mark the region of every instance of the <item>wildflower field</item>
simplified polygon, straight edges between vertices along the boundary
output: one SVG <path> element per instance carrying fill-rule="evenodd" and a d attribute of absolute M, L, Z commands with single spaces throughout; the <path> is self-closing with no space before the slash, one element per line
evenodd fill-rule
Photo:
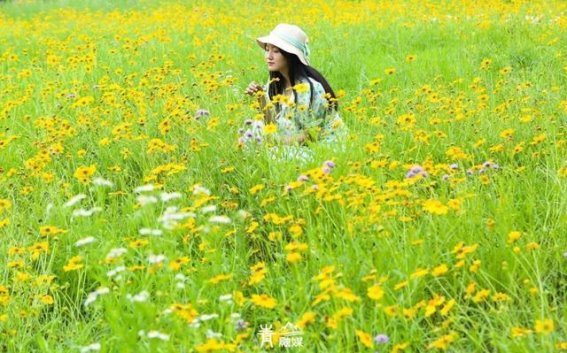
<path fill-rule="evenodd" d="M 565 1 L 432 1 L 227 1 L 51 1 L 0 2 L 0 348 L 4 352 L 567 352 L 567 229 L 566 224 L 567 22 Z M 309 35 L 312 65 L 326 76 L 338 95 L 340 114 L 349 133 L 345 146 L 311 145 L 313 160 L 271 158 L 269 139 L 246 139 L 247 128 L 263 129 L 256 101 L 243 93 L 249 81 L 267 82 L 268 73 L 263 53 L 254 40 L 282 22 L 300 25 Z M 273 133 L 273 126 L 264 127 L 265 136 Z"/>

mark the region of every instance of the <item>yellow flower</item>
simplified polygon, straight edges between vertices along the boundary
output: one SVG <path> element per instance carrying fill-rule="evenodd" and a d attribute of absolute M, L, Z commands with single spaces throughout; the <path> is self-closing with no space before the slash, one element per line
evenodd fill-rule
<path fill-rule="evenodd" d="M 432 214 L 439 215 L 444 215 L 448 213 L 449 208 L 441 203 L 439 200 L 431 199 L 427 200 L 423 203 L 423 209 L 428 212 Z"/>
<path fill-rule="evenodd" d="M 254 195 L 255 194 L 264 189 L 264 185 L 262 184 L 257 184 L 249 189 L 250 194 Z"/>
<path fill-rule="evenodd" d="M 64 272 L 68 272 L 80 269 L 84 267 L 84 265 L 80 262 L 82 261 L 82 257 L 80 256 L 73 256 L 63 268 Z"/>
<path fill-rule="evenodd" d="M 492 62 L 490 59 L 486 58 L 482 60 L 480 67 L 481 70 L 485 70 L 489 69 Z"/>
<path fill-rule="evenodd" d="M 532 333 L 532 330 L 525 328 L 517 327 L 515 327 L 511 329 L 511 335 L 513 338 L 522 337 L 524 336 Z"/>
<path fill-rule="evenodd" d="M 302 256 L 300 253 L 296 252 L 292 252 L 288 254 L 286 258 L 288 262 L 292 263 L 293 264 L 298 262 L 302 260 Z"/>
<path fill-rule="evenodd" d="M 458 335 L 454 332 L 451 333 L 447 335 L 445 335 L 434 341 L 430 344 L 428 345 L 428 349 L 435 348 L 439 349 L 444 350 L 448 349 L 449 345 L 453 342 L 458 338 Z"/>
<path fill-rule="evenodd" d="M 208 282 L 213 284 L 217 284 L 223 281 L 226 281 L 232 278 L 232 274 L 220 274 L 208 280 Z"/>
<path fill-rule="evenodd" d="M 448 272 L 449 267 L 445 264 L 442 264 L 433 269 L 431 274 L 436 277 L 440 276 Z"/>
<path fill-rule="evenodd" d="M 408 281 L 403 281 L 401 282 L 400 282 L 394 286 L 394 290 L 398 290 L 406 287 L 410 284 L 409 283 Z"/>
<path fill-rule="evenodd" d="M 82 166 L 76 169 L 74 176 L 82 183 L 88 183 L 96 171 L 96 167 L 95 165 L 91 165 L 89 166 Z"/>
<path fill-rule="evenodd" d="M 306 83 L 299 83 L 301 84 L 297 84 L 292 88 L 298 93 L 305 93 L 309 91 L 310 89 L 309 85 Z"/>
<path fill-rule="evenodd" d="M 408 347 L 409 347 L 409 343 L 407 342 L 401 342 L 403 343 L 395 344 L 393 347 L 391 351 L 393 353 L 398 353 L 404 350 Z"/>
<path fill-rule="evenodd" d="M 393 75 L 396 71 L 396 69 L 394 68 L 386 68 L 384 71 L 385 74 L 389 75 Z"/>
<path fill-rule="evenodd" d="M 10 208 L 11 208 L 12 204 L 9 200 L 5 199 L 0 199 L 0 213 L 1 213 L 6 210 Z"/>
<path fill-rule="evenodd" d="M 503 138 L 507 139 L 511 138 L 514 134 L 515 130 L 510 128 L 502 131 L 499 136 Z"/>
<path fill-rule="evenodd" d="M 273 134 L 277 132 L 277 125 L 273 124 L 274 123 L 270 123 L 266 125 L 265 125 L 263 130 L 264 132 L 264 134 L 269 135 Z"/>
<path fill-rule="evenodd" d="M 10 220 L 8 218 L 4 218 L 6 219 L 0 220 L 0 229 L 4 228 L 5 227 L 10 224 Z"/>
<path fill-rule="evenodd" d="M 407 63 L 408 62 L 412 62 L 416 60 L 416 55 L 414 54 L 409 54 L 411 55 L 407 55 L 405 59 Z"/>
<path fill-rule="evenodd" d="M 199 353 L 207 353 L 216 351 L 235 352 L 236 350 L 236 345 L 231 343 L 225 343 L 221 341 L 217 341 L 217 340 L 213 338 L 209 338 L 206 342 L 196 346 L 196 351 Z"/>
<path fill-rule="evenodd" d="M 364 346 L 368 348 L 372 348 L 373 344 L 373 343 L 371 335 L 361 330 L 355 330 L 356 335 Z"/>
<path fill-rule="evenodd" d="M 188 263 L 190 261 L 189 257 L 185 256 L 174 260 L 169 263 L 169 267 L 174 271 L 178 271 L 183 265 Z"/>
<path fill-rule="evenodd" d="M 138 239 L 129 243 L 129 245 L 130 247 L 135 249 L 143 247 L 149 244 L 149 240 L 145 239 Z"/>
<path fill-rule="evenodd" d="M 535 323 L 535 332 L 542 334 L 549 334 L 554 331 L 554 323 L 552 319 L 545 319 L 543 320 L 536 320 Z"/>
<path fill-rule="evenodd" d="M 415 278 L 419 278 L 424 276 L 428 274 L 429 273 L 429 269 L 425 268 L 417 268 L 410 276 L 410 278 L 414 279 Z"/>
<path fill-rule="evenodd" d="M 446 316 L 449 312 L 454 306 L 456 302 L 454 299 L 452 299 L 448 301 L 440 311 L 440 313 L 442 316 Z"/>
<path fill-rule="evenodd" d="M 304 328 L 315 321 L 316 314 L 314 312 L 310 311 L 305 313 L 304 313 L 300 319 L 296 324 L 296 326 L 303 329 Z"/>
<path fill-rule="evenodd" d="M 61 229 L 54 226 L 46 225 L 48 226 L 42 226 L 39 231 L 41 236 L 47 237 L 48 236 L 52 236 L 60 234 L 67 232 L 67 230 Z"/>
<path fill-rule="evenodd" d="M 199 314 L 191 304 L 180 304 L 176 303 L 171 306 L 170 309 L 177 316 L 184 320 L 188 323 L 192 323 L 197 316 Z"/>
<path fill-rule="evenodd" d="M 277 304 L 277 300 L 274 298 L 265 294 L 257 295 L 258 294 L 253 294 L 251 298 L 252 303 L 257 306 L 269 309 L 271 309 L 275 308 Z"/>
<path fill-rule="evenodd" d="M 511 244 L 517 241 L 522 235 L 522 233 L 518 231 L 513 231 L 508 234 L 507 244 Z"/>
<path fill-rule="evenodd" d="M 380 285 L 376 284 L 367 289 L 367 293 L 368 297 L 372 299 L 377 301 L 383 298 L 384 294 L 384 291 Z"/>
<path fill-rule="evenodd" d="M 40 300 L 43 304 L 50 305 L 54 303 L 54 300 L 52 296 L 50 295 L 45 295 L 41 297 L 40 296 Z"/>
<path fill-rule="evenodd" d="M 298 224 L 292 224 L 288 229 L 288 230 L 293 237 L 296 238 L 302 235 L 303 234 L 303 230 L 301 226 Z"/>

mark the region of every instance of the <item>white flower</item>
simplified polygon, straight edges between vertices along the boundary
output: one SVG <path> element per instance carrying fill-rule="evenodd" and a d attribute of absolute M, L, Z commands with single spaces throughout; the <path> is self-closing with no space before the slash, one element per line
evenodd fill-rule
<path fill-rule="evenodd" d="M 133 296 L 129 294 L 127 294 L 127 299 L 131 301 L 132 302 L 144 302 L 148 300 L 149 298 L 149 294 L 147 291 L 143 291 Z"/>
<path fill-rule="evenodd" d="M 139 230 L 139 234 L 142 235 L 160 236 L 163 234 L 162 230 L 158 229 L 143 228 Z"/>
<path fill-rule="evenodd" d="M 87 197 L 85 194 L 79 194 L 74 196 L 66 202 L 63 206 L 67 208 L 70 207 L 71 207 L 78 203 Z"/>
<path fill-rule="evenodd" d="M 145 185 L 141 186 L 135 188 L 134 191 L 135 193 L 148 192 L 153 191 L 154 189 L 154 185 L 150 184 Z"/>
<path fill-rule="evenodd" d="M 80 347 L 80 353 L 87 353 L 93 351 L 100 351 L 101 347 L 100 343 L 96 342 L 98 343 L 94 343 L 87 346 Z"/>
<path fill-rule="evenodd" d="M 201 212 L 204 213 L 208 213 L 215 212 L 217 210 L 217 206 L 213 205 L 208 205 L 210 206 L 205 206 L 201 208 Z"/>
<path fill-rule="evenodd" d="M 93 215 L 94 213 L 102 211 L 102 208 L 100 207 L 94 207 L 88 210 L 86 209 L 78 209 L 73 211 L 72 216 L 73 217 L 89 217 Z"/>
<path fill-rule="evenodd" d="M 242 209 L 237 212 L 239 217 L 243 220 L 244 220 L 252 215 L 248 212 L 249 211 L 243 210 Z"/>
<path fill-rule="evenodd" d="M 230 302 L 228 303 L 232 302 L 232 294 L 224 294 L 226 295 L 221 295 L 219 298 L 220 301 L 223 302 Z"/>
<path fill-rule="evenodd" d="M 202 322 L 203 322 L 218 318 L 220 316 L 217 314 L 205 314 L 198 316 L 197 319 Z"/>
<path fill-rule="evenodd" d="M 200 185 L 195 185 L 193 188 L 193 195 L 203 194 L 207 195 L 207 196 L 211 194 L 210 190 L 206 189 L 208 188 L 203 187 Z"/>
<path fill-rule="evenodd" d="M 164 192 L 160 194 L 160 199 L 164 202 L 166 202 L 172 200 L 177 199 L 182 197 L 182 194 L 178 192 L 175 192 L 169 193 Z"/>
<path fill-rule="evenodd" d="M 168 341 L 170 337 L 169 335 L 156 331 L 150 331 L 147 333 L 147 337 L 150 338 L 156 338 L 164 341 Z"/>
<path fill-rule="evenodd" d="M 100 186 L 113 187 L 114 185 L 112 181 L 99 177 L 95 177 L 92 181 L 92 183 L 96 186 Z"/>
<path fill-rule="evenodd" d="M 160 263 L 166 260 L 167 258 L 163 255 L 155 255 L 151 254 L 148 260 L 150 264 L 155 264 Z"/>
<path fill-rule="evenodd" d="M 181 273 L 177 273 L 179 274 L 176 274 L 175 279 L 178 281 L 180 281 L 184 282 L 186 280 L 186 276 Z"/>
<path fill-rule="evenodd" d="M 209 218 L 209 222 L 214 223 L 226 224 L 230 224 L 231 223 L 231 219 L 229 217 L 221 215 L 216 215 L 218 216 L 213 216 Z"/>
<path fill-rule="evenodd" d="M 75 244 L 76 247 L 79 247 L 90 244 L 97 241 L 97 239 L 91 236 L 92 237 L 88 237 L 78 240 Z"/>
<path fill-rule="evenodd" d="M 139 195 L 136 199 L 141 206 L 144 206 L 148 204 L 157 203 L 158 201 L 158 200 L 155 196 L 151 196 Z"/>
<path fill-rule="evenodd" d="M 111 278 L 115 276 L 116 276 L 116 274 L 123 272 L 127 269 L 126 268 L 125 266 L 119 266 L 115 268 L 114 269 L 107 272 L 107 276 Z"/>
<path fill-rule="evenodd" d="M 165 221 L 176 220 L 174 221 L 181 220 L 191 217 L 194 218 L 196 217 L 196 214 L 192 212 L 175 212 L 169 211 L 168 213 L 167 209 L 158 219 L 158 221 Z"/>
<path fill-rule="evenodd" d="M 53 203 L 49 203 L 46 207 L 45 213 L 45 217 L 47 218 L 54 206 L 54 204 Z"/>
<path fill-rule="evenodd" d="M 106 287 L 101 287 L 99 288 L 93 292 L 92 292 L 87 295 L 87 299 L 85 300 L 84 305 L 86 307 L 96 300 L 98 296 L 109 293 L 110 291 L 110 289 Z"/>
<path fill-rule="evenodd" d="M 116 258 L 124 254 L 128 251 L 126 248 L 112 248 L 108 254 L 107 253 L 106 259 L 108 259 L 108 260 Z"/>
<path fill-rule="evenodd" d="M 206 337 L 210 339 L 211 338 L 221 338 L 222 336 L 222 334 L 217 332 L 215 332 L 210 329 L 208 329 L 206 333 Z"/>

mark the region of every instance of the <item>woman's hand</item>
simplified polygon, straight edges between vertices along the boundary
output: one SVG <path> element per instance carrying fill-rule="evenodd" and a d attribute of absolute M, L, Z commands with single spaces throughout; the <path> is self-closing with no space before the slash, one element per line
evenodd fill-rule
<path fill-rule="evenodd" d="M 245 91 L 246 94 L 251 96 L 256 94 L 259 91 L 263 91 L 263 87 L 254 81 L 252 81 L 248 86 Z"/>

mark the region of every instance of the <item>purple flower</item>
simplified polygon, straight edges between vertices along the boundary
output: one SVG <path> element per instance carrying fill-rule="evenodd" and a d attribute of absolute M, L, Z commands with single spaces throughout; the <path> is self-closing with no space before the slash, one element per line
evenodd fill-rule
<path fill-rule="evenodd" d="M 386 344 L 389 342 L 389 338 L 387 335 L 383 334 L 379 334 L 374 337 L 374 342 L 377 344 Z"/>
<path fill-rule="evenodd" d="M 447 180 L 448 180 L 450 176 L 446 174 L 445 173 L 442 177 L 442 180 L 446 181 Z"/>
<path fill-rule="evenodd" d="M 316 190 L 320 189 L 319 188 L 317 184 L 315 184 L 311 186 L 312 189 L 316 191 Z"/>
<path fill-rule="evenodd" d="M 308 176 L 304 175 L 300 175 L 297 179 L 297 181 L 302 182 L 306 181 L 310 178 Z"/>
<path fill-rule="evenodd" d="M 247 328 L 248 326 L 248 322 L 244 321 L 243 319 L 239 319 L 236 323 L 235 326 L 237 331 L 241 331 Z"/>
<path fill-rule="evenodd" d="M 493 163 L 491 167 L 494 169 L 498 169 L 501 167 L 497 164 L 495 163 Z"/>
<path fill-rule="evenodd" d="M 261 144 L 263 141 L 262 137 L 259 136 L 257 137 L 256 138 L 257 143 Z"/>
<path fill-rule="evenodd" d="M 336 165 L 333 161 L 329 160 L 328 160 L 323 163 L 323 164 L 328 167 L 330 168 L 334 168 Z"/>
<path fill-rule="evenodd" d="M 419 165 L 415 165 L 407 172 L 406 177 L 407 178 L 412 178 L 418 175 L 424 177 L 428 177 L 428 173 L 420 166 Z"/>
<path fill-rule="evenodd" d="M 413 166 L 410 170 L 410 172 L 415 173 L 413 174 L 418 174 L 424 171 L 424 170 L 421 166 L 417 165 Z"/>
<path fill-rule="evenodd" d="M 195 114 L 195 119 L 197 119 L 197 120 L 203 117 L 208 117 L 210 114 L 208 110 L 204 109 L 198 109 Z"/>
<path fill-rule="evenodd" d="M 456 163 L 451 164 L 449 167 L 451 168 L 449 169 L 455 170 L 459 168 L 458 164 Z"/>
<path fill-rule="evenodd" d="M 486 168 L 491 167 L 493 163 L 491 161 L 487 161 L 483 163 L 483 167 Z"/>
<path fill-rule="evenodd" d="M 478 172 L 479 174 L 483 174 L 487 171 L 486 170 L 485 168 L 481 168 Z"/>
<path fill-rule="evenodd" d="M 472 170 L 470 169 L 469 168 L 466 172 L 466 174 L 470 176 L 474 174 Z"/>
<path fill-rule="evenodd" d="M 325 174 L 329 174 L 331 172 L 331 168 L 325 166 L 325 167 L 322 168 L 323 173 Z"/>
<path fill-rule="evenodd" d="M 251 125 L 253 121 L 252 119 L 246 119 L 244 123 L 246 124 L 244 125 Z"/>

